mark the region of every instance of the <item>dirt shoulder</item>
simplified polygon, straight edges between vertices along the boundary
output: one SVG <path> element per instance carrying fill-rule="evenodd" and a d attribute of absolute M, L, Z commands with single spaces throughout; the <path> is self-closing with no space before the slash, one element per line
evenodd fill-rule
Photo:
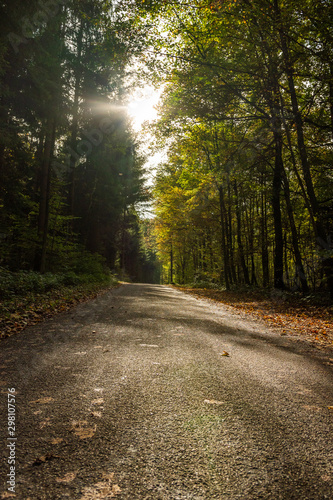
<path fill-rule="evenodd" d="M 230 291 L 201 288 L 176 287 L 185 292 L 198 297 L 204 298 L 230 306 L 243 313 L 250 315 L 256 319 L 264 322 L 269 326 L 278 329 L 281 335 L 287 335 L 300 337 L 317 345 L 333 347 L 333 305 L 318 303 L 318 300 L 310 297 L 305 299 L 282 293 L 276 293 L 270 294 L 260 291 Z"/>
<path fill-rule="evenodd" d="M 29 326 L 32 326 L 59 313 L 67 311 L 79 304 L 97 297 L 113 288 L 120 286 L 120 284 L 92 284 L 90 285 L 82 285 L 75 287 L 70 287 L 59 290 L 53 290 L 47 293 L 19 297 L 10 301 L 0 301 L 0 340 L 23 330 Z"/>

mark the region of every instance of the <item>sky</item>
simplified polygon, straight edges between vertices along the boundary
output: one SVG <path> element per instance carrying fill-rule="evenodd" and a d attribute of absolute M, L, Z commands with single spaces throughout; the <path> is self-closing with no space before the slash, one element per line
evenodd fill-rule
<path fill-rule="evenodd" d="M 151 122 L 158 117 L 158 113 L 155 107 L 157 105 L 163 89 L 157 89 L 148 85 L 143 88 L 135 90 L 127 106 L 128 112 L 133 121 L 133 130 L 138 133 L 144 144 L 144 152 L 146 152 L 153 139 L 146 130 L 143 130 L 143 126 L 145 122 Z M 153 184 L 154 172 L 158 164 L 165 159 L 167 153 L 163 150 L 148 156 L 145 166 L 149 173 L 146 184 L 149 186 Z"/>
<path fill-rule="evenodd" d="M 138 132 L 141 130 L 142 126 L 145 121 L 151 121 L 157 118 L 157 110 L 154 108 L 157 104 L 159 100 L 162 90 L 160 89 L 156 90 L 153 86 L 146 86 L 142 89 L 138 89 L 133 93 L 132 97 L 129 101 L 128 106 L 128 114 L 132 117 L 133 121 L 133 126 L 134 130 Z"/>

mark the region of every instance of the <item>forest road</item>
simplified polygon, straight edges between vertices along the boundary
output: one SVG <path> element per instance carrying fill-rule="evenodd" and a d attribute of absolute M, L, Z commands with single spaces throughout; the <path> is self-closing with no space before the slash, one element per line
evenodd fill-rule
<path fill-rule="evenodd" d="M 1 342 L 1 443 L 2 469 L 0 498 L 11 498 L 9 489 L 12 480 L 17 500 L 68 499 L 94 500 L 115 498 L 133 500 L 286 499 L 333 499 L 333 493 L 333 401 L 332 352 L 317 349 L 304 342 L 280 335 L 236 313 L 232 308 L 190 296 L 168 286 L 133 284 L 125 284 L 65 313 L 58 315 Z M 8 389 L 15 389 L 14 398 L 8 398 Z M 8 436 L 7 413 L 13 435 Z M 15 460 L 11 470 L 7 460 Z"/>

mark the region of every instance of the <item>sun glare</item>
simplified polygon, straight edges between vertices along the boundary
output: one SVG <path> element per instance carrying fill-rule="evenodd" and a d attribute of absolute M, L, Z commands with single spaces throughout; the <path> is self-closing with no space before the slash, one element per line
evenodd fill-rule
<path fill-rule="evenodd" d="M 132 117 L 133 121 L 133 125 L 134 129 L 138 131 L 142 127 L 143 122 L 148 121 L 154 120 L 157 116 L 157 111 L 155 108 L 158 102 L 161 92 L 160 90 L 157 90 L 152 87 L 146 87 L 134 94 L 133 98 L 128 104 L 128 114 Z"/>

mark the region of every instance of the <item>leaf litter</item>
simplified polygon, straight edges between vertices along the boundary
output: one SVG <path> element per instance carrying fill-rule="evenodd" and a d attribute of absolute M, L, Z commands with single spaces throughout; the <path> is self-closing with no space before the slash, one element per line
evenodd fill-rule
<path fill-rule="evenodd" d="M 246 313 L 278 329 L 281 335 L 285 335 L 300 336 L 313 342 L 314 344 L 333 347 L 333 308 L 332 304 L 311 296 L 307 297 L 302 297 L 291 294 L 285 293 L 278 297 L 271 293 L 261 290 L 239 291 L 213 290 L 215 289 L 180 287 L 176 287 L 181 290 L 192 295 L 209 299 L 216 302 L 220 302 Z"/>
<path fill-rule="evenodd" d="M 97 483 L 92 486 L 86 487 L 83 490 L 83 496 L 78 500 L 106 500 L 115 497 L 121 493 L 121 488 L 115 483 L 114 478 L 114 473 L 108 473 L 102 472 L 102 481 Z"/>
<path fill-rule="evenodd" d="M 94 435 L 96 431 L 97 427 L 97 425 L 89 426 L 88 422 L 85 420 L 81 420 L 83 421 L 72 421 L 72 425 L 71 428 L 72 432 L 74 432 L 76 436 L 82 439 L 92 438 Z"/>

